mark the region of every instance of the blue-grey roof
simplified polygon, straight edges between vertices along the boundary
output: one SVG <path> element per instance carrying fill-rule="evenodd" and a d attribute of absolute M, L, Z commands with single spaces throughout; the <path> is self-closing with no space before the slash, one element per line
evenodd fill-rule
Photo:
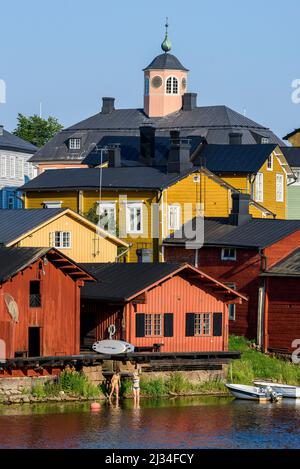
<path fill-rule="evenodd" d="M 168 187 L 172 185 L 197 169 L 196 167 L 186 172 L 180 174 L 176 173 L 167 173 L 165 168 L 161 168 L 134 166 L 133 167 L 107 168 L 87 168 L 50 170 L 44 172 L 21 187 L 20 190 L 25 191 L 41 191 L 50 189 L 53 190 L 66 190 L 73 189 L 77 190 L 86 189 L 92 189 L 97 190 L 100 186 L 100 175 L 102 171 L 102 189 L 113 189 L 132 188 L 136 190 L 150 189 L 159 190 Z"/>
<path fill-rule="evenodd" d="M 46 221 L 50 220 L 58 214 L 63 212 L 67 209 L 0 209 L 0 244 L 6 245 L 20 237 Z"/>
<path fill-rule="evenodd" d="M 276 144 L 265 144 L 253 145 L 249 144 L 247 145 L 203 145 L 200 151 L 194 161 L 195 164 L 200 164 L 200 160 L 210 171 L 217 173 L 235 172 L 240 173 L 255 173 L 259 170 L 276 147 Z"/>
<path fill-rule="evenodd" d="M 288 256 L 268 270 L 261 275 L 265 276 L 269 276 L 292 277 L 300 277 L 300 249 L 297 249 Z"/>
<path fill-rule="evenodd" d="M 190 111 L 181 110 L 164 117 L 148 117 L 142 109 L 117 109 L 107 114 L 100 112 L 58 133 L 29 160 L 33 162 L 58 161 L 66 161 L 70 164 L 80 162 L 92 152 L 99 143 L 103 137 L 110 136 L 139 136 L 139 126 L 151 124 L 156 127 L 156 135 L 168 137 L 171 129 L 180 130 L 181 137 L 192 136 L 201 136 L 210 144 L 229 144 L 229 133 L 234 132 L 242 133 L 243 137 L 242 144 L 258 144 L 260 137 L 269 137 L 269 143 L 275 143 L 283 146 L 284 144 L 272 131 L 237 112 L 225 106 L 207 106 L 205 107 L 198 107 Z M 68 149 L 68 140 L 75 137 L 81 138 L 82 145 L 81 150 L 77 151 Z"/>
<path fill-rule="evenodd" d="M 164 53 L 155 57 L 152 61 L 144 70 L 169 70 L 179 70 L 188 71 L 180 62 L 175 56 L 169 53 Z"/>
<path fill-rule="evenodd" d="M 38 150 L 38 148 L 29 142 L 26 141 L 10 133 L 4 129 L 3 130 L 3 135 L 0 134 L 0 148 L 2 149 L 6 149 L 14 151 L 18 151 L 20 152 L 33 154 L 34 153 Z"/>
<path fill-rule="evenodd" d="M 0 283 L 4 282 L 13 276 L 20 271 L 24 269 L 43 256 L 51 249 L 49 248 L 8 248 L 0 247 Z"/>
<path fill-rule="evenodd" d="M 289 147 L 285 146 L 287 147 L 281 147 L 281 151 L 282 151 L 290 167 L 300 167 L 300 147 Z"/>
<path fill-rule="evenodd" d="M 264 248 L 282 239 L 290 234 L 300 230 L 300 220 L 259 219 L 255 218 L 239 226 L 230 224 L 230 218 L 211 218 L 209 217 L 204 219 L 204 224 L 197 225 L 204 229 L 204 246 L 227 246 L 245 248 L 243 247 L 256 248 Z M 175 233 L 163 242 L 167 245 L 185 245 L 186 241 L 191 242 L 195 241 L 187 238 L 184 233 L 190 233 L 191 229 L 195 232 L 196 222 L 196 218 L 186 224 L 190 226 L 189 230 L 184 229 L 182 234 Z"/>

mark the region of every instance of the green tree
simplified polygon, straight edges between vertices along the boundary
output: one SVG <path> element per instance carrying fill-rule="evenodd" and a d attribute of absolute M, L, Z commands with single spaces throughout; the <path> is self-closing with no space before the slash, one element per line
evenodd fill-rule
<path fill-rule="evenodd" d="M 63 127 L 54 116 L 49 116 L 48 119 L 44 119 L 35 114 L 36 115 L 30 116 L 26 116 L 20 113 L 19 112 L 17 120 L 18 122 L 16 129 L 13 131 L 14 135 L 15 135 L 25 140 L 30 142 L 38 147 L 41 147 L 51 139 L 55 134 L 63 129 Z"/>

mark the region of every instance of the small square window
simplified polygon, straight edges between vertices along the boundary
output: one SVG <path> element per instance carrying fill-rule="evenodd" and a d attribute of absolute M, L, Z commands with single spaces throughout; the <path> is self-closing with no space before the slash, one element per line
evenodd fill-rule
<path fill-rule="evenodd" d="M 210 335 L 211 331 L 211 314 L 209 313 L 196 313 L 194 316 L 194 335 L 197 336 L 203 336 Z"/>
<path fill-rule="evenodd" d="M 268 144 L 269 142 L 269 138 L 267 137 L 262 137 L 261 140 L 261 144 Z"/>
<path fill-rule="evenodd" d="M 53 234 L 53 246 L 56 248 L 61 248 L 59 249 L 67 248 L 71 248 L 71 232 L 59 231 L 55 231 Z"/>
<path fill-rule="evenodd" d="M 81 138 L 70 138 L 69 141 L 69 149 L 72 150 L 79 150 L 81 147 Z"/>
<path fill-rule="evenodd" d="M 223 248 L 221 252 L 221 259 L 224 260 L 236 260 L 236 249 L 232 248 Z"/>

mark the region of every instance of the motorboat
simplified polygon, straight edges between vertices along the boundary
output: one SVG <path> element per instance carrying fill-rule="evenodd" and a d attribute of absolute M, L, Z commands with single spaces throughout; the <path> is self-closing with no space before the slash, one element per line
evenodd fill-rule
<path fill-rule="evenodd" d="M 226 384 L 226 386 L 234 397 L 238 399 L 252 400 L 264 402 L 269 401 L 275 402 L 279 400 L 282 396 L 270 387 L 271 386 L 264 387 L 247 385 L 237 384 Z"/>
<path fill-rule="evenodd" d="M 300 386 L 290 385 L 280 383 L 276 383 L 269 381 L 258 380 L 254 380 L 254 385 L 263 388 L 267 387 L 271 387 L 273 390 L 282 395 L 283 398 L 300 398 Z"/>

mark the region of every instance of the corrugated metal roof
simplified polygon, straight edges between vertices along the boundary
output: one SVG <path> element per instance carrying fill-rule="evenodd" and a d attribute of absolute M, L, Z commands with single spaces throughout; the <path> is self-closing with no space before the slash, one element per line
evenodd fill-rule
<path fill-rule="evenodd" d="M 51 248 L 6 248 L 0 247 L 0 282 L 2 283 L 37 260 L 38 259 L 48 253 Z"/>
<path fill-rule="evenodd" d="M 138 190 L 147 189 L 162 189 L 171 185 L 198 169 L 194 168 L 186 172 L 180 174 L 176 173 L 167 173 L 165 168 L 159 168 L 135 166 L 134 167 L 106 168 L 93 168 L 65 169 L 46 171 L 41 174 L 21 187 L 20 190 L 25 191 L 54 189 L 65 189 L 99 189 L 100 185 L 100 174 L 102 171 L 102 189 L 134 188 Z"/>
<path fill-rule="evenodd" d="M 276 147 L 276 144 L 262 144 L 260 145 L 203 145 L 197 157 L 194 161 L 194 163 L 199 164 L 201 159 L 209 170 L 216 173 L 234 172 L 247 173 L 255 173 L 259 170 Z"/>
<path fill-rule="evenodd" d="M 58 214 L 63 212 L 67 209 L 0 209 L 0 243 L 5 245 L 15 240 L 24 234 L 30 231 L 41 224 L 49 220 L 50 220 Z"/>
<path fill-rule="evenodd" d="M 188 71 L 174 55 L 168 53 L 164 53 L 155 57 L 152 61 L 144 70 L 152 70 L 150 69 L 159 70 L 163 70 L 167 69 L 174 70 L 181 70 Z"/>
<path fill-rule="evenodd" d="M 35 153 L 38 149 L 38 148 L 29 142 L 26 141 L 10 133 L 4 129 L 3 130 L 3 135 L 0 135 L 0 148 L 3 149 L 9 149 L 13 151 L 17 151 L 27 153 Z"/>
<path fill-rule="evenodd" d="M 265 276 L 274 276 L 295 277 L 300 277 L 300 249 L 297 249 L 288 256 L 267 271 L 260 275 Z"/>
<path fill-rule="evenodd" d="M 226 246 L 237 247 L 264 248 L 276 242 L 294 232 L 300 230 L 300 220 L 258 219 L 254 218 L 240 226 L 232 225 L 229 218 L 204 218 L 204 225 L 200 223 L 198 226 L 204 227 L 204 245 L 209 246 Z M 196 218 L 185 225 L 182 232 L 177 232 L 164 241 L 165 244 L 184 245 L 187 243 L 193 243 L 195 239 L 188 239 L 183 233 L 188 233 L 195 232 L 196 222 Z M 200 235 L 198 239 L 202 239 Z"/>
<path fill-rule="evenodd" d="M 290 166 L 293 167 L 300 167 L 300 147 L 281 147 L 281 150 Z"/>

